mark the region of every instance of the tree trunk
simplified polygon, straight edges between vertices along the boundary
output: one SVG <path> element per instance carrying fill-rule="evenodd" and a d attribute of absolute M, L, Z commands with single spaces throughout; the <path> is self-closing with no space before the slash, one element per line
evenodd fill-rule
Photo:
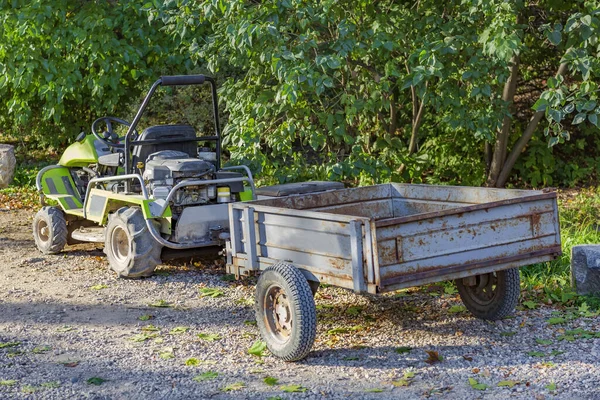
<path fill-rule="evenodd" d="M 505 162 L 507 149 L 508 139 L 511 130 L 512 116 L 508 114 L 504 116 L 501 129 L 498 133 L 494 147 L 493 154 L 487 181 L 487 186 L 496 186 L 496 182 L 499 175 Z M 510 75 L 504 86 L 502 100 L 510 104 L 509 110 L 512 111 L 514 102 L 514 98 L 516 90 L 516 84 L 518 79 L 519 59 L 518 55 L 514 54 L 511 59 Z"/>
<path fill-rule="evenodd" d="M 545 111 L 536 111 L 530 120 L 523 134 L 515 144 L 512 150 L 507 158 L 495 183 L 495 187 L 504 187 L 511 171 L 520 155 L 533 135 L 538 124 L 545 113 Z M 555 76 L 557 77 L 563 75 L 567 70 L 567 63 L 561 63 Z"/>

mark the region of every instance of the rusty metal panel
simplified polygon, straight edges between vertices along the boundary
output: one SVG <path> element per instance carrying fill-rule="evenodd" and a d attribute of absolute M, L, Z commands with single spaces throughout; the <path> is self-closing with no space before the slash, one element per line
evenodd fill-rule
<path fill-rule="evenodd" d="M 351 204 L 336 205 L 332 205 L 324 207 L 313 208 L 312 211 L 326 212 L 330 213 L 363 217 L 377 220 L 382 219 L 390 218 L 394 217 L 393 198 L 385 198 L 383 199 L 376 199 L 365 201 L 356 202 Z"/>
<path fill-rule="evenodd" d="M 381 280 L 381 286 L 388 286 L 395 282 L 416 280 L 421 276 L 436 276 L 452 267 L 459 272 L 469 270 L 471 266 L 483 263 L 499 265 L 510 259 L 513 264 L 526 265 L 531 263 L 531 255 L 553 255 L 560 252 L 560 242 L 557 238 L 558 222 L 556 218 L 556 199 L 541 197 L 537 195 L 517 202 L 512 199 L 496 202 L 495 206 L 483 207 L 467 206 L 448 211 L 443 215 L 422 214 L 392 221 L 378 221 L 376 234 L 379 247 L 379 261 Z"/>
<path fill-rule="evenodd" d="M 339 190 L 303 195 L 296 195 L 255 201 L 251 201 L 253 205 L 261 205 L 282 208 L 297 210 L 308 210 L 331 206 L 337 206 L 347 204 L 354 204 L 360 202 L 367 202 L 376 199 L 387 199 L 392 197 L 392 189 L 391 184 L 379 185 Z"/>
<path fill-rule="evenodd" d="M 349 228 L 350 232 L 352 261 L 352 274 L 354 286 L 353 288 L 356 293 L 358 293 L 366 291 L 366 287 L 363 258 L 363 238 L 362 223 L 359 221 L 352 221 Z"/>

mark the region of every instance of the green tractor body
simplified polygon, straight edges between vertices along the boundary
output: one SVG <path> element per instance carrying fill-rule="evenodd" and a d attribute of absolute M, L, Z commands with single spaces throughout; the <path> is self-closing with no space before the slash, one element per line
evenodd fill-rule
<path fill-rule="evenodd" d="M 212 78 L 201 75 L 162 77 L 153 84 L 132 123 L 113 117 L 103 117 L 93 122 L 91 135 L 80 134 L 76 141 L 67 148 L 57 164 L 46 167 L 38 173 L 36 184 L 44 205 L 46 198 L 56 202 L 57 206 L 42 208 L 34 218 L 33 227 L 34 238 L 39 249 L 46 254 L 60 252 L 66 244 L 82 242 L 103 242 L 110 266 L 121 276 L 132 278 L 151 275 L 166 251 L 181 251 L 209 248 L 222 248 L 229 235 L 228 203 L 256 198 L 251 171 L 246 166 L 222 168 L 220 163 L 221 149 L 216 86 Z M 150 99 L 159 86 L 199 85 L 209 82 L 212 88 L 215 135 L 199 136 L 190 125 L 159 125 L 146 128 L 139 135 L 136 128 Z M 120 137 L 113 128 L 114 122 L 127 127 L 127 133 Z"/>

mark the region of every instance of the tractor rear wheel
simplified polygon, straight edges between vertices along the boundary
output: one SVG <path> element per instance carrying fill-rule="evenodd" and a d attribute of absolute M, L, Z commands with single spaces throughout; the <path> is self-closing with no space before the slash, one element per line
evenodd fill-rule
<path fill-rule="evenodd" d="M 151 276 L 157 266 L 161 261 L 160 257 L 162 248 L 152 236 L 147 227 L 145 219 L 140 209 L 135 207 L 123 207 L 111 215 L 105 233 L 105 247 L 104 251 L 107 255 L 110 267 L 121 277 L 130 278 L 137 278 Z"/>
<path fill-rule="evenodd" d="M 36 245 L 43 254 L 54 254 L 58 253 L 63 249 L 67 242 L 67 223 L 63 211 L 56 207 L 46 206 L 37 212 L 33 220 L 33 234 Z"/>

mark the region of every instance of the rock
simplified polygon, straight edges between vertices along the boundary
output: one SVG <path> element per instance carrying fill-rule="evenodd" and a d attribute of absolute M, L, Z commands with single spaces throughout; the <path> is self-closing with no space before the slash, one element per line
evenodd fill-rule
<path fill-rule="evenodd" d="M 579 295 L 600 294 L 600 245 L 580 245 L 572 247 L 571 268 L 571 283 L 575 288 Z"/>
<path fill-rule="evenodd" d="M 16 159 L 14 153 L 14 146 L 5 144 L 0 144 L 0 188 L 6 188 L 11 182 L 13 178 L 16 164 Z"/>

